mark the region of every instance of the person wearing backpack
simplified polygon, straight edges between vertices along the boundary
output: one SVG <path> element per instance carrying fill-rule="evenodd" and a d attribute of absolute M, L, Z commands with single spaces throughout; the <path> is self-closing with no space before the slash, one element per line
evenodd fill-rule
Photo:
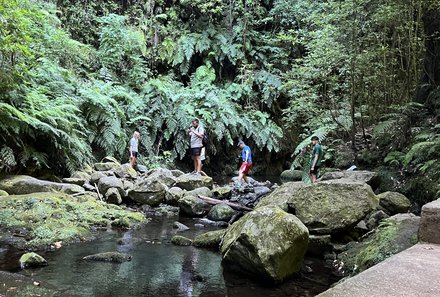
<path fill-rule="evenodd" d="M 202 166 L 200 157 L 202 152 L 203 144 L 203 140 L 205 131 L 204 130 L 199 124 L 199 119 L 195 118 L 192 122 L 192 126 L 188 131 L 188 132 L 190 136 L 190 142 L 191 156 L 194 163 L 194 169 L 193 174 L 201 174 L 201 170 Z"/>

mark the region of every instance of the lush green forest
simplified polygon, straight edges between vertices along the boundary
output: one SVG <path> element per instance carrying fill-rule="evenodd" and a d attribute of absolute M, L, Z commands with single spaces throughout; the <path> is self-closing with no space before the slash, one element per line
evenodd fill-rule
<path fill-rule="evenodd" d="M 185 131 L 194 117 L 199 117 L 209 133 L 211 162 L 221 168 L 233 160 L 236 140 L 243 137 L 255 150 L 259 171 L 278 172 L 287 166 L 299 167 L 308 156 L 302 153 L 312 135 L 318 135 L 325 147 L 326 166 L 344 168 L 354 163 L 363 168 L 377 169 L 390 178 L 390 186 L 399 189 L 420 202 L 430 200 L 439 195 L 440 171 L 440 126 L 439 122 L 440 98 L 440 3 L 436 0 L 241 0 L 158 0 L 84 1 L 62 0 L 53 1 L 1 0 L 0 5 L 0 172 L 39 174 L 49 172 L 65 175 L 107 154 L 126 161 L 128 141 L 136 127 L 142 134 L 143 160 L 147 165 L 177 161 L 185 156 L 189 141 Z"/>

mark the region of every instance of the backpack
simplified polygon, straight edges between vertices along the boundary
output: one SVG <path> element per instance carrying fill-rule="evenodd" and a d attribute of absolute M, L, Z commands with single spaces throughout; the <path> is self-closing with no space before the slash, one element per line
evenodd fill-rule
<path fill-rule="evenodd" d="M 204 134 L 202 138 L 202 146 L 206 148 L 208 145 L 208 137 L 207 132 L 205 129 Z"/>

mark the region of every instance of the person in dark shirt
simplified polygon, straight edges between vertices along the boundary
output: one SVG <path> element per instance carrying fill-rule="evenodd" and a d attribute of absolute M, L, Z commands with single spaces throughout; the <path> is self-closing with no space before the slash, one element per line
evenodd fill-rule
<path fill-rule="evenodd" d="M 321 166 L 321 162 L 323 155 L 322 147 L 321 146 L 319 142 L 319 138 L 317 136 L 313 136 L 311 139 L 312 145 L 313 145 L 313 149 L 310 162 L 310 178 L 312 182 L 312 183 L 316 182 L 319 172 Z"/>

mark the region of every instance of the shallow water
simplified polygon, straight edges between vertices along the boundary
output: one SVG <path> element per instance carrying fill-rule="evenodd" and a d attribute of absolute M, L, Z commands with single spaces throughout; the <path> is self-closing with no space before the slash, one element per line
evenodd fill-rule
<path fill-rule="evenodd" d="M 313 296 L 326 289 L 330 283 L 337 280 L 331 276 L 331 269 L 325 267 L 321 260 L 307 259 L 306 263 L 311 266 L 315 273 L 299 278 L 292 279 L 277 287 L 265 287 L 260 284 L 223 271 L 220 254 L 213 251 L 191 247 L 181 247 L 172 245 L 169 240 L 176 232 L 172 225 L 176 218 L 153 218 L 151 222 L 139 229 L 124 232 L 111 230 L 100 233 L 97 240 L 66 246 L 57 251 L 44 254 L 49 263 L 45 268 L 21 270 L 18 273 L 32 277 L 58 290 L 61 296 L 206 296 L 214 297 L 221 296 L 259 297 L 264 296 Z M 132 261 L 118 264 L 99 262 L 88 262 L 81 259 L 86 255 L 109 251 L 119 251 L 133 256 Z M 192 229 L 180 234 L 193 239 L 196 234 L 213 230 L 213 226 L 199 229 L 193 225 L 199 221 L 188 218 L 179 220 Z M 0 264 L 1 270 L 17 271 L 19 254 L 9 254 Z"/>

